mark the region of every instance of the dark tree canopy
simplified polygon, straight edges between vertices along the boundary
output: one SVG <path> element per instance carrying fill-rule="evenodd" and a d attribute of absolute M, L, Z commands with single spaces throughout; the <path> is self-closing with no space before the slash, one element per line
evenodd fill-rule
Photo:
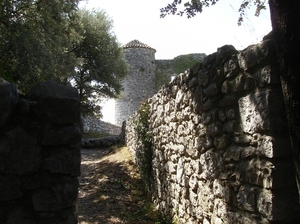
<path fill-rule="evenodd" d="M 79 10 L 78 6 L 79 0 L 25 0 L 21 1 L 17 0 L 2 0 L 0 3 L 0 76 L 9 81 L 17 84 L 19 90 L 26 93 L 35 83 L 50 80 L 66 84 L 72 80 L 71 84 L 78 88 L 82 105 L 83 112 L 87 112 L 101 114 L 98 104 L 100 97 L 116 97 L 120 92 L 121 88 L 120 79 L 127 73 L 127 66 L 123 58 L 122 50 L 112 30 L 112 22 L 103 11 L 97 11 Z"/>
<path fill-rule="evenodd" d="M 52 1 L 36 0 L 13 1 L 9 0 L 3 0 L 0 4 L 0 76 L 17 84 L 21 90 L 26 91 L 36 82 L 51 79 L 57 81 L 62 81 L 73 72 L 76 59 L 74 55 L 69 51 L 72 46 L 72 42 L 79 38 L 74 27 L 76 20 L 75 13 L 77 9 L 78 0 L 56 0 Z"/>

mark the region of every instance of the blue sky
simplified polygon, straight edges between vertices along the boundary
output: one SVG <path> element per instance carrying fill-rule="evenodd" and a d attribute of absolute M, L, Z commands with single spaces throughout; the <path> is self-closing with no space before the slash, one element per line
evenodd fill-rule
<path fill-rule="evenodd" d="M 86 0 L 81 3 L 80 7 L 94 8 L 106 11 L 107 15 L 114 21 L 114 32 L 120 44 L 124 45 L 132 40 L 136 39 L 156 49 L 156 59 L 172 59 L 180 54 L 199 53 L 210 54 L 216 52 L 218 48 L 226 44 L 232 44 L 236 49 L 241 50 L 252 44 L 255 44 L 261 41 L 262 37 L 271 31 L 271 24 L 270 20 L 269 9 L 263 11 L 259 17 L 254 17 L 255 9 L 254 7 L 248 10 L 242 26 L 238 26 L 237 22 L 239 15 L 238 11 L 241 0 L 219 0 L 216 5 L 208 8 L 204 8 L 203 13 L 199 14 L 195 18 L 188 19 L 184 17 L 174 16 L 168 16 L 163 19 L 159 18 L 161 8 L 172 2 L 172 0 Z M 114 100 L 104 101 L 103 116 L 103 120 L 114 123 Z"/>

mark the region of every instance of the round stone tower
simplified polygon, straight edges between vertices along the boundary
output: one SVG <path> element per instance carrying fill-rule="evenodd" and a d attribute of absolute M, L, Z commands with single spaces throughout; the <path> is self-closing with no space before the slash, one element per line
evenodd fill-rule
<path fill-rule="evenodd" d="M 122 81 L 123 91 L 121 94 L 120 98 L 116 100 L 115 107 L 115 124 L 121 126 L 123 121 L 130 117 L 140 106 L 141 102 L 146 99 L 152 96 L 155 92 L 155 54 L 156 50 L 145 44 L 137 40 L 134 40 L 123 46 L 124 52 L 124 57 L 125 61 L 129 64 L 129 73 Z"/>

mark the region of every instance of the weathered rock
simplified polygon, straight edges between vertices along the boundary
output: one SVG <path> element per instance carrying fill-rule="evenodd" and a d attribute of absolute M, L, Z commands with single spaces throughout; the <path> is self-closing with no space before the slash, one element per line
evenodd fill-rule
<path fill-rule="evenodd" d="M 23 196 L 23 192 L 21 184 L 21 181 L 19 177 L 10 175 L 0 175 L 0 201 L 8 201 L 20 198 Z"/>
<path fill-rule="evenodd" d="M 270 162 L 266 160 L 253 159 L 245 162 L 241 162 L 236 168 L 236 172 L 239 180 L 267 188 L 267 189 L 272 188 L 273 181 L 272 174 L 274 168 L 275 168 L 273 164 Z"/>
<path fill-rule="evenodd" d="M 251 70 L 252 69 L 256 66 L 265 62 L 266 62 L 271 59 L 275 52 L 275 49 L 273 40 L 266 40 L 256 45 L 252 45 L 248 47 L 242 51 L 237 54 L 238 59 L 240 67 L 245 71 Z"/>
<path fill-rule="evenodd" d="M 80 123 L 80 104 L 79 97 L 78 93 L 76 89 L 71 87 L 65 86 L 52 82 L 47 82 L 43 83 L 40 83 L 32 87 L 29 92 L 29 96 L 37 102 L 36 105 L 33 105 L 32 108 L 34 112 L 37 116 L 43 120 L 56 124 L 64 125 L 67 124 L 76 124 Z"/>
<path fill-rule="evenodd" d="M 50 126 L 45 127 L 44 131 L 44 135 L 42 140 L 42 144 L 45 145 L 74 145 L 74 146 L 79 143 L 80 145 L 81 137 L 81 132 L 78 126 L 74 125 L 72 125 L 61 127 L 55 127 L 48 125 Z"/>
<path fill-rule="evenodd" d="M 79 187 L 78 181 L 76 177 L 64 177 L 61 179 L 53 182 L 48 185 L 41 188 L 36 191 L 32 196 L 32 200 L 33 206 L 35 211 L 42 212 L 57 212 L 61 211 L 66 208 L 69 208 L 75 205 L 78 192 L 78 185 Z"/>
<path fill-rule="evenodd" d="M 43 148 L 44 153 L 45 159 L 45 161 L 43 167 L 46 170 L 50 171 L 51 173 L 66 174 L 74 176 L 80 176 L 80 172 L 81 154 L 79 149 L 69 149 L 61 147 L 57 147 L 53 148 L 51 147 Z"/>
<path fill-rule="evenodd" d="M 80 143 L 81 133 L 79 125 L 80 109 L 77 91 L 51 82 L 39 84 L 32 89 L 31 96 L 18 96 L 16 88 L 11 84 L 1 82 L 0 87 L 0 125 L 3 129 L 0 135 L 0 222 L 8 224 L 20 223 L 25 224 L 41 223 L 46 224 L 58 223 L 71 224 L 76 224 L 77 220 L 74 208 L 78 193 L 78 181 L 76 177 L 80 175 Z"/>
<path fill-rule="evenodd" d="M 237 200 L 240 206 L 244 207 L 242 208 L 244 209 L 251 212 L 255 212 L 256 208 L 256 190 L 254 187 L 246 185 L 242 185 L 239 190 L 238 194 L 237 195 Z"/>
<path fill-rule="evenodd" d="M 266 131 L 267 130 L 278 131 L 282 129 L 283 123 L 281 115 L 282 109 L 282 103 L 274 103 L 278 101 L 278 95 L 271 91 L 262 91 L 240 98 L 239 103 L 240 114 L 242 122 L 244 132 L 252 134 L 258 132 Z"/>
<path fill-rule="evenodd" d="M 81 117 L 83 125 L 83 133 L 94 132 L 98 132 L 107 134 L 112 135 L 121 135 L 123 122 L 121 126 L 119 126 L 115 125 L 108 122 L 104 122 L 104 121 L 96 117 L 88 116 L 84 116 L 86 117 Z"/>
<path fill-rule="evenodd" d="M 29 211 L 22 207 L 17 207 L 10 213 L 6 215 L 8 215 L 7 222 L 5 223 L 9 224 L 18 223 L 26 224 L 30 224 L 35 223 L 34 219 L 31 216 Z"/>
<path fill-rule="evenodd" d="M 16 108 L 18 101 L 19 98 L 16 87 L 12 84 L 5 81 L 0 83 L 0 100 L 1 98 L 0 105 L 0 127 L 1 127 L 6 124 L 11 117 L 15 108 Z"/>
<path fill-rule="evenodd" d="M 200 178 L 207 179 L 214 179 L 218 174 L 218 169 L 215 167 L 219 167 L 221 162 L 221 157 L 213 152 L 213 150 L 209 150 L 200 156 L 200 163 L 202 167 L 203 172 L 200 174 Z"/>
<path fill-rule="evenodd" d="M 112 146 L 117 144 L 120 143 L 120 137 L 118 136 L 109 136 L 105 137 L 97 138 L 86 139 L 82 139 L 81 142 L 82 147 L 85 148 L 103 147 L 103 148 Z"/>
<path fill-rule="evenodd" d="M 0 160 L 2 164 L 0 168 L 2 172 L 6 174 L 17 175 L 25 175 L 32 174 L 38 172 L 42 162 L 40 152 L 40 147 L 36 138 L 28 134 L 24 129 L 18 127 L 5 134 L 4 138 L 0 144 Z"/>
<path fill-rule="evenodd" d="M 274 69 L 269 65 L 268 65 L 260 69 L 253 74 L 255 84 L 259 87 L 266 87 L 267 85 L 274 84 L 279 84 L 280 82 L 280 80 L 278 74 L 276 74 L 276 70 Z"/>

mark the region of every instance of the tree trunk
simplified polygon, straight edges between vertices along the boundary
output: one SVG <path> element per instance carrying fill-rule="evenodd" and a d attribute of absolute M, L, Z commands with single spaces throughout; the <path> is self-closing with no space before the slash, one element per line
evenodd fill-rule
<path fill-rule="evenodd" d="M 270 11 L 274 38 L 276 49 L 277 63 L 278 69 L 280 73 L 281 83 L 285 104 L 291 140 L 293 151 L 293 156 L 296 172 L 298 188 L 300 193 L 300 101 L 300 28 L 300 0 L 269 0 Z"/>

